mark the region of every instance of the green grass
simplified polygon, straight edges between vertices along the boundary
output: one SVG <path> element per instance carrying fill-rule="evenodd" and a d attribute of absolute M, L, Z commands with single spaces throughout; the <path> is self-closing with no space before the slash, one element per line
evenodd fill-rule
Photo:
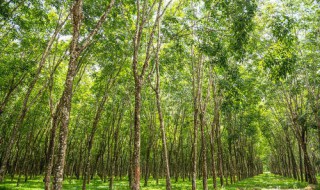
<path fill-rule="evenodd" d="M 254 190 L 263 189 L 297 189 L 306 187 L 308 183 L 300 182 L 290 178 L 287 178 L 272 174 L 268 173 L 265 173 L 258 176 L 251 178 L 246 179 L 235 184 L 227 186 L 221 189 L 231 190 L 242 189 L 256 189 Z M 0 184 L 0 190 L 22 189 L 27 190 L 40 190 L 44 188 L 42 177 L 38 177 L 38 178 L 30 180 L 26 183 L 22 182 L 18 188 L 16 185 L 16 180 L 12 181 L 8 178 L 5 182 Z M 63 189 L 70 190 L 80 190 L 82 182 L 81 180 L 71 179 L 66 179 L 63 185 Z M 155 180 L 150 179 L 149 182 L 148 187 L 142 187 L 143 190 L 165 190 L 165 179 L 160 179 L 158 184 L 156 184 Z M 191 182 L 187 181 L 183 182 L 182 180 L 176 183 L 172 182 L 172 190 L 187 190 L 191 189 Z M 108 183 L 104 183 L 96 177 L 90 184 L 87 189 L 108 189 Z M 116 180 L 114 183 L 114 190 L 128 190 L 128 182 L 124 180 L 120 181 Z M 197 179 L 197 189 L 202 190 L 202 181 Z M 208 180 L 209 189 L 212 189 L 212 179 Z M 143 183 L 140 184 L 143 185 Z"/>
<path fill-rule="evenodd" d="M 281 176 L 268 173 L 265 173 L 258 176 L 252 177 L 254 178 L 249 178 L 232 185 L 228 186 L 229 187 L 225 189 L 275 189 L 297 189 L 306 187 L 308 185 L 306 182 L 302 182 L 289 178 L 283 177 Z"/>

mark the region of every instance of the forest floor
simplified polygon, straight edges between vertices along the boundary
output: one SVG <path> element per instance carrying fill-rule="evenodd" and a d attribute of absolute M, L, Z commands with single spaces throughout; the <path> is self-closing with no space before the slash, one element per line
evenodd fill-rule
<path fill-rule="evenodd" d="M 220 189 L 233 190 L 252 189 L 256 190 L 271 189 L 304 189 L 307 185 L 307 183 L 297 181 L 291 178 L 287 178 L 269 173 L 265 173 L 254 177 L 246 179 L 231 185 L 229 185 Z M 44 188 L 43 182 L 42 181 L 43 177 L 39 177 L 36 179 L 29 180 L 26 183 L 22 182 L 18 188 L 16 185 L 16 180 L 11 181 L 9 177 L 5 182 L 0 184 L 0 190 L 18 189 L 33 190 L 40 190 Z M 68 179 L 64 181 L 63 189 L 70 190 L 80 190 L 81 188 L 82 181 L 73 179 Z M 165 180 L 159 180 L 159 185 L 156 184 L 155 180 L 150 179 L 147 187 L 142 186 L 142 190 L 165 190 Z M 172 183 L 172 190 L 187 190 L 191 189 L 191 181 L 181 181 Z M 87 189 L 108 189 L 108 183 L 104 183 L 98 179 L 94 179 Z M 115 180 L 114 183 L 114 190 L 124 190 L 128 189 L 128 182 L 124 180 L 120 181 Z M 202 189 L 202 181 L 197 179 L 197 189 Z M 208 183 L 209 185 L 209 189 L 212 189 L 212 179 L 209 179 Z M 320 182 L 320 175 L 319 180 Z"/>

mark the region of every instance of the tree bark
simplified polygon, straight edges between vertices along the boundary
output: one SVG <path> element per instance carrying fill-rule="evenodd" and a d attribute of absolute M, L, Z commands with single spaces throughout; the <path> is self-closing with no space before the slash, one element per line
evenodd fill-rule
<path fill-rule="evenodd" d="M 299 157 L 299 166 L 300 170 L 299 168 L 300 174 L 300 181 L 303 181 L 304 176 L 303 173 L 303 167 L 304 169 L 303 164 L 302 155 L 301 151 L 301 147 L 299 143 L 298 142 Z"/>
<path fill-rule="evenodd" d="M 204 128 L 205 126 L 204 117 L 204 113 L 201 113 L 200 116 L 200 122 L 201 134 L 201 138 L 202 156 L 202 163 L 203 161 L 202 168 L 202 172 L 203 184 L 203 188 L 204 190 L 208 190 L 207 177 L 208 179 L 207 164 L 207 150 L 206 146 L 207 146 L 205 134 Z"/>
<path fill-rule="evenodd" d="M 140 12 L 140 0 L 137 0 L 137 14 L 135 28 L 135 33 L 133 41 L 133 52 L 132 67 L 135 85 L 135 95 L 134 118 L 134 140 L 133 163 L 133 182 L 131 188 L 133 190 L 140 190 L 140 126 L 141 102 L 141 92 L 144 80 L 146 70 L 149 66 L 149 63 L 151 55 L 151 46 L 153 42 L 154 35 L 157 24 L 158 26 L 158 21 L 163 14 L 167 6 L 165 8 L 162 13 L 161 10 L 162 0 L 159 1 L 158 7 L 155 20 L 152 26 L 151 31 L 147 40 L 147 45 L 146 50 L 145 57 L 140 73 L 138 70 L 139 65 L 138 63 L 139 53 L 144 24 L 146 23 L 146 19 L 152 11 L 148 12 L 147 7 L 147 1 L 144 1 L 144 4 L 142 12 Z M 151 11 L 153 7 L 155 5 L 156 1 L 155 0 L 153 4 L 150 8 Z M 167 5 L 171 2 L 170 1 Z"/>
<path fill-rule="evenodd" d="M 306 173 L 307 182 L 309 182 L 311 184 L 315 184 L 319 183 L 317 181 L 315 172 L 313 166 L 312 166 L 310 158 L 308 154 L 307 147 L 307 143 L 305 138 L 304 136 L 301 140 L 301 146 L 304 158 L 304 162 Z"/>
<path fill-rule="evenodd" d="M 199 89 L 200 85 L 196 84 L 195 77 L 193 79 L 194 98 L 193 96 L 193 107 L 194 111 L 193 116 L 193 134 L 192 153 L 192 190 L 196 190 L 196 186 L 197 170 L 197 143 L 198 137 L 197 139 L 198 133 L 198 112 L 199 114 L 198 105 L 198 94 L 200 90 Z"/>
<path fill-rule="evenodd" d="M 119 150 L 118 151 L 119 144 L 118 142 L 119 138 L 119 134 L 122 118 L 122 110 L 119 111 L 119 116 L 116 127 L 114 134 L 114 146 L 111 167 L 110 174 L 109 189 L 112 190 L 113 188 L 113 183 L 114 173 L 116 177 L 117 172 L 114 170 L 117 170 L 116 165 L 117 167 L 117 157 Z"/>
<path fill-rule="evenodd" d="M 135 190 L 139 190 L 140 188 L 140 126 L 141 98 L 141 80 L 136 80 L 135 83 L 135 99 L 134 118 L 134 145 L 133 160 L 134 158 L 133 165 L 133 175 L 134 173 L 133 180 L 132 189 Z"/>
<path fill-rule="evenodd" d="M 61 122 L 59 136 L 59 145 L 57 163 L 55 170 L 54 180 L 53 185 L 53 190 L 58 190 L 62 189 L 62 185 L 64 169 L 65 159 L 67 144 L 68 127 L 69 123 L 71 107 L 72 94 L 73 84 L 74 78 L 76 74 L 77 60 L 79 56 L 79 50 L 78 43 L 80 35 L 80 28 L 83 15 L 82 14 L 82 4 L 83 4 L 82 0 L 76 0 L 72 8 L 73 35 L 70 47 L 70 60 L 69 60 L 67 76 L 65 81 L 64 90 L 58 107 L 57 108 L 56 113 L 59 113 L 61 109 Z"/>
<path fill-rule="evenodd" d="M 52 125 L 51 129 L 49 145 L 48 150 L 47 156 L 48 154 L 48 156 L 46 169 L 44 181 L 45 183 L 45 190 L 50 190 L 50 183 L 51 179 L 50 179 L 52 171 L 53 161 L 54 153 L 55 143 L 56 131 L 58 124 L 58 114 L 57 114 L 53 116 L 52 121 Z"/>
<path fill-rule="evenodd" d="M 67 145 L 68 129 L 69 122 L 70 118 L 71 104 L 73 92 L 73 82 L 77 72 L 77 65 L 78 59 L 81 53 L 89 46 L 92 41 L 93 36 L 97 33 L 102 24 L 105 20 L 112 7 L 114 3 L 114 0 L 111 0 L 104 13 L 100 18 L 95 27 L 84 41 L 81 47 L 79 42 L 80 36 L 80 28 L 82 24 L 83 14 L 82 10 L 83 2 L 82 0 L 75 0 L 71 10 L 73 30 L 72 38 L 70 46 L 70 58 L 68 66 L 68 70 L 65 82 L 64 89 L 63 93 L 60 99 L 59 107 L 58 107 L 56 112 L 61 112 L 61 121 L 59 137 L 59 143 L 58 158 L 55 173 L 53 187 L 54 190 L 58 190 L 62 189 L 62 185 L 64 170 L 65 158 Z"/>
<path fill-rule="evenodd" d="M 219 120 L 220 116 L 219 112 L 217 116 L 216 131 L 216 136 L 218 151 L 218 159 L 219 169 L 220 185 L 222 186 L 224 185 L 224 181 L 223 179 L 224 175 L 223 166 L 223 155 L 222 146 L 221 137 L 220 124 Z"/>
<path fill-rule="evenodd" d="M 207 181 L 208 177 L 207 164 L 207 145 L 205 131 L 206 122 L 205 117 L 206 110 L 207 106 L 207 102 L 209 102 L 210 94 L 210 89 L 212 81 L 211 73 L 208 84 L 209 82 L 207 89 L 207 94 L 205 99 L 203 102 L 202 93 L 202 88 L 204 68 L 202 57 L 201 58 L 199 64 L 198 78 L 200 87 L 199 90 L 200 91 L 199 96 L 199 111 L 200 109 L 199 116 L 200 123 L 201 139 L 202 159 L 202 168 L 203 188 L 204 190 L 208 190 L 208 186 Z"/>

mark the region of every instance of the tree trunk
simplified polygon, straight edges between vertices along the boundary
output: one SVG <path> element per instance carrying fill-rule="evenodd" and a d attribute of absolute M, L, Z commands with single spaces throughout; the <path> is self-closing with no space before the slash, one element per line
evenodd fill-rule
<path fill-rule="evenodd" d="M 95 134 L 96 131 L 102 114 L 105 103 L 108 97 L 108 85 L 107 85 L 105 90 L 104 95 L 98 106 L 93 123 L 92 130 L 91 128 L 91 133 L 88 140 L 87 150 L 88 150 L 87 156 L 85 162 L 85 166 L 84 170 L 83 179 L 82 189 L 85 190 L 86 188 L 87 178 L 90 174 L 90 171 L 91 153 L 92 148 Z"/>
<path fill-rule="evenodd" d="M 213 185 L 213 189 L 216 189 L 217 188 L 216 175 L 215 157 L 215 143 L 214 145 L 215 140 L 214 140 L 215 138 L 214 121 L 211 126 L 210 142 L 211 148 L 211 153 L 212 165 L 212 169 Z"/>
<path fill-rule="evenodd" d="M 200 112 L 200 120 L 201 136 L 202 158 L 202 163 L 203 161 L 202 168 L 202 172 L 203 184 L 203 188 L 204 190 L 208 190 L 207 177 L 208 179 L 207 168 L 207 150 L 206 146 L 207 146 L 205 134 L 204 128 L 205 126 L 204 115 L 203 111 L 201 114 Z"/>
<path fill-rule="evenodd" d="M 223 179 L 224 175 L 223 166 L 223 154 L 221 138 L 220 125 L 218 121 L 218 125 L 216 127 L 216 134 L 218 149 L 218 157 L 219 171 L 220 183 L 222 187 L 224 185 L 224 181 Z"/>
<path fill-rule="evenodd" d="M 53 190 L 58 190 L 62 189 L 62 185 L 64 169 L 65 159 L 67 144 L 68 128 L 70 116 L 72 95 L 73 83 L 75 75 L 76 75 L 77 59 L 79 55 L 79 50 L 78 43 L 80 35 L 80 29 L 82 17 L 83 17 L 82 12 L 82 0 L 76 0 L 72 8 L 73 35 L 70 47 L 70 58 L 68 66 L 68 70 L 65 82 L 64 89 L 59 105 L 57 108 L 56 113 L 59 113 L 61 109 L 61 120 L 59 136 L 59 146 L 58 153 L 57 164 L 55 168 L 55 173 L 53 185 Z M 56 125 L 55 123 L 52 125 Z"/>
<path fill-rule="evenodd" d="M 133 153 L 131 147 L 129 150 L 129 160 L 128 175 L 129 186 L 131 189 L 133 182 Z M 133 139 L 132 141 L 133 137 L 132 123 L 131 121 L 130 127 L 130 131 L 129 146 L 132 147 L 133 143 Z M 131 113 L 130 115 L 132 115 Z"/>
<path fill-rule="evenodd" d="M 194 96 L 194 113 L 193 120 L 194 118 L 193 125 L 194 127 L 193 132 L 193 136 L 192 153 L 192 190 L 196 190 L 196 186 L 197 168 L 197 144 L 198 126 L 198 96 L 196 95 L 197 93 Z M 193 90 L 196 91 L 196 89 Z M 195 84 L 194 86 L 195 89 Z M 193 82 L 195 83 L 195 81 Z"/>
<path fill-rule="evenodd" d="M 149 141 L 146 153 L 146 160 L 145 171 L 145 175 L 144 186 L 147 187 L 148 185 L 148 181 L 150 173 L 150 166 L 149 168 L 150 162 L 150 154 L 152 146 L 152 141 L 154 140 L 151 136 Z"/>
<path fill-rule="evenodd" d="M 119 150 L 118 149 L 119 130 L 121 125 L 122 116 L 122 112 L 120 110 L 119 115 L 119 116 L 116 127 L 114 134 L 114 149 L 112 159 L 110 174 L 109 189 L 112 190 L 113 188 L 113 183 L 114 173 L 116 174 L 115 170 L 118 168 L 116 168 L 117 162 L 117 155 Z M 115 115 L 117 115 L 116 113 Z"/>
<path fill-rule="evenodd" d="M 155 20 L 152 26 L 151 32 L 149 34 L 146 45 L 147 45 L 146 50 L 145 58 L 140 73 L 138 70 L 139 65 L 138 64 L 139 55 L 139 51 L 141 43 L 141 39 L 143 32 L 144 25 L 146 20 L 145 20 L 149 15 L 148 11 L 146 11 L 147 5 L 147 1 L 143 6 L 143 11 L 140 10 L 140 0 L 137 0 L 137 14 L 135 26 L 135 33 L 133 41 L 133 52 L 132 67 L 135 84 L 135 95 L 134 118 L 134 141 L 133 164 L 133 181 L 131 189 L 134 190 L 140 190 L 140 126 L 141 102 L 141 91 L 143 84 L 146 71 L 149 65 L 151 53 L 151 48 L 153 41 L 155 30 L 159 22 L 158 22 L 167 7 L 161 12 L 162 0 L 159 1 L 156 15 Z"/>
<path fill-rule="evenodd" d="M 50 190 L 50 183 L 51 179 L 50 179 L 52 171 L 53 162 L 54 154 L 55 143 L 56 131 L 58 124 L 58 116 L 59 115 L 55 114 L 52 119 L 52 125 L 51 129 L 49 145 L 48 150 L 47 156 L 48 154 L 46 170 L 45 175 L 44 181 L 45 183 L 45 190 Z"/>
<path fill-rule="evenodd" d="M 133 162 L 133 180 L 132 187 L 130 187 L 134 190 L 139 190 L 140 188 L 140 126 L 141 98 L 141 80 L 135 80 L 135 99 L 134 118 L 134 143 Z"/>
<path fill-rule="evenodd" d="M 163 155 L 163 156 L 165 163 L 166 183 L 166 190 L 171 190 L 170 172 L 169 163 L 168 153 L 167 149 L 166 136 L 166 131 L 165 129 L 163 115 L 161 107 L 160 85 L 160 82 L 159 55 L 161 45 L 160 36 L 160 18 L 158 21 L 158 31 L 157 48 L 155 64 L 156 64 L 156 86 L 155 90 L 156 96 L 157 109 L 159 117 L 160 126 L 162 139 Z"/>
<path fill-rule="evenodd" d="M 301 150 L 301 146 L 298 142 L 299 157 L 299 165 L 300 177 L 300 181 L 303 181 L 304 176 L 303 173 L 303 163 Z"/>
<path fill-rule="evenodd" d="M 62 96 L 60 99 L 60 106 L 58 107 L 56 112 L 61 112 L 61 121 L 59 137 L 59 146 L 58 157 L 53 186 L 54 190 L 58 190 L 62 189 L 62 185 L 64 169 L 66 150 L 67 146 L 68 128 L 70 116 L 72 96 L 73 90 L 73 82 L 77 72 L 77 65 L 78 59 L 80 55 L 89 45 L 92 41 L 93 36 L 95 36 L 113 6 L 115 0 L 111 0 L 110 4 L 107 7 L 103 15 L 102 15 L 92 31 L 84 40 L 81 46 L 79 42 L 80 36 L 80 28 L 82 24 L 83 14 L 82 10 L 83 2 L 82 0 L 75 0 L 71 10 L 73 30 L 72 38 L 70 46 L 70 58 L 68 66 L 68 70 L 65 82 L 64 89 Z"/>
<path fill-rule="evenodd" d="M 305 175 L 307 176 L 306 179 L 307 177 L 307 182 L 309 182 L 311 184 L 317 184 L 317 181 L 315 172 L 310 160 L 310 158 L 307 151 L 307 143 L 305 138 L 303 138 L 301 139 L 302 143 L 301 141 L 301 146 L 304 158 L 304 162 L 306 173 Z"/>

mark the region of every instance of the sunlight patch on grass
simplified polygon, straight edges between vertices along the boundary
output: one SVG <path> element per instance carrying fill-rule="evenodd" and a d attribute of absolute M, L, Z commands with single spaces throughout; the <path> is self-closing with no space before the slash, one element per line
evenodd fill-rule
<path fill-rule="evenodd" d="M 308 183 L 298 181 L 291 178 L 287 178 L 269 173 L 265 173 L 254 177 L 246 179 L 237 183 L 220 188 L 222 190 L 237 190 L 252 189 L 256 190 L 271 189 L 300 189 L 306 187 Z M 45 187 L 42 181 L 43 177 L 38 177 L 29 181 L 25 183 L 23 181 L 18 188 L 16 185 L 16 180 L 12 181 L 8 178 L 4 183 L 0 184 L 0 190 L 16 190 L 20 189 L 31 190 L 41 190 Z M 156 180 L 150 179 L 147 187 L 143 187 L 143 180 L 141 183 L 141 190 L 166 190 L 165 179 L 160 179 L 157 185 Z M 75 179 L 66 179 L 63 184 L 63 189 L 70 190 L 77 190 L 81 189 L 82 185 L 82 181 Z M 109 189 L 109 182 L 105 183 L 98 178 L 95 178 L 87 187 L 88 190 L 99 189 Z M 181 178 L 177 183 L 172 182 L 172 190 L 187 190 L 191 189 L 191 182 L 187 180 L 183 182 Z M 113 188 L 115 190 L 129 190 L 127 178 L 122 180 L 115 180 Z M 197 179 L 197 189 L 202 190 L 202 181 Z M 212 189 L 212 179 L 208 179 L 208 183 L 209 189 Z"/>

